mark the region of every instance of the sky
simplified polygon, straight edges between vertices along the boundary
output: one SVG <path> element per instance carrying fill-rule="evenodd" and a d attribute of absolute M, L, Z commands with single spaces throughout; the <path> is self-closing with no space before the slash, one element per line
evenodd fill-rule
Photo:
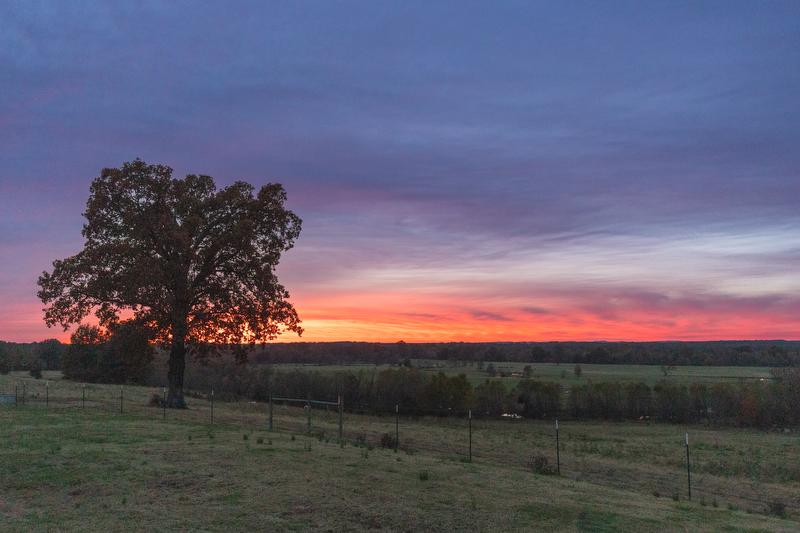
<path fill-rule="evenodd" d="M 80 251 L 82 216 L 90 182 L 103 169 L 137 158 L 173 166 L 176 175 L 208 173 L 222 186 L 241 179 L 257 185 L 280 181 L 288 191 L 290 207 L 304 220 L 302 234 L 277 271 L 304 323 L 303 340 L 430 341 L 800 339 L 800 1 L 538 2 L 322 1 L 314 2 L 0 2 L 0 339 L 22 342 L 69 335 L 44 325 L 35 280 L 53 261 Z"/>

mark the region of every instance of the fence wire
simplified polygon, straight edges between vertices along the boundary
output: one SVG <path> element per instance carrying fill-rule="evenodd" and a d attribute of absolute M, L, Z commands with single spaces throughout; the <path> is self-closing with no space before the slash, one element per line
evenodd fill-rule
<path fill-rule="evenodd" d="M 555 429 L 550 423 L 525 420 L 472 419 L 470 448 L 469 421 L 463 416 L 430 417 L 363 414 L 344 411 L 343 439 L 346 443 L 373 448 L 398 448 L 401 453 L 417 453 L 518 469 L 532 469 L 535 457 L 544 457 L 548 465 L 556 466 Z M 16 393 L 16 407 L 92 413 L 100 412 L 140 418 L 144 420 L 199 424 L 228 429 L 267 430 L 269 406 L 264 402 L 212 402 L 210 393 L 189 392 L 186 398 L 190 408 L 185 410 L 163 409 L 154 398 L 162 396 L 162 388 L 133 388 L 93 385 L 79 386 L 25 379 L 0 392 L 6 394 Z M 613 441 L 614 445 L 601 448 L 581 424 L 562 422 L 560 426 L 560 473 L 563 478 L 661 497 L 686 499 L 688 495 L 686 465 L 682 437 L 677 435 L 663 443 L 664 457 L 654 457 L 643 470 L 641 462 L 625 460 L 627 455 L 641 455 L 619 425 L 607 424 L 602 441 Z M 712 456 L 721 452 L 698 445 L 692 448 L 692 499 L 708 505 L 736 507 L 759 512 L 769 512 L 773 505 L 783 506 L 790 513 L 800 512 L 800 467 L 796 464 L 784 465 L 789 475 L 782 483 L 762 481 L 757 471 L 745 476 L 726 476 L 709 472 L 715 462 L 726 461 Z M 311 435 L 322 440 L 337 440 L 339 413 L 334 402 L 315 399 L 311 409 Z M 276 402 L 273 406 L 273 431 L 309 434 L 306 407 Z M 742 450 L 724 450 L 733 455 Z"/>

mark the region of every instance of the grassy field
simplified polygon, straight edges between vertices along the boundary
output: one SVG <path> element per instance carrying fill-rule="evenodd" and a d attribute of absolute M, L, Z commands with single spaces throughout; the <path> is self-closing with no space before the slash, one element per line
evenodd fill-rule
<path fill-rule="evenodd" d="M 120 387 L 89 385 L 84 408 L 79 385 L 52 380 L 46 406 L 43 382 L 17 376 L 0 376 L 0 390 L 14 390 L 13 381 L 25 380 L 28 403 L 17 406 L 0 406 L 0 531 L 240 531 L 358 531 L 378 529 L 389 531 L 525 531 L 797 531 L 800 526 L 800 448 L 794 434 L 642 424 L 564 423 L 561 429 L 562 476 L 534 474 L 528 466 L 531 456 L 542 455 L 555 462 L 554 435 L 551 423 L 473 420 L 473 461 L 468 463 L 468 433 L 465 419 L 400 419 L 400 452 L 379 447 L 382 434 L 394 434 L 394 419 L 345 414 L 345 446 L 338 443 L 336 412 L 313 410 L 311 434 L 306 434 L 304 410 L 287 406 L 275 406 L 276 431 L 266 432 L 266 406 L 247 402 L 216 403 L 212 427 L 210 403 L 205 398 L 190 398 L 190 410 L 168 413 L 145 405 L 154 388 L 125 387 L 120 414 Z M 687 502 L 683 431 L 691 432 L 693 472 L 693 500 Z"/>
<path fill-rule="evenodd" d="M 506 377 L 494 377 L 510 385 L 516 385 L 520 378 L 510 375 L 514 373 L 522 374 L 524 367 L 530 365 L 533 379 L 552 381 L 567 385 L 582 383 L 588 380 L 596 382 L 606 381 L 643 382 L 652 385 L 664 379 L 684 384 L 696 383 L 733 382 L 744 380 L 771 379 L 770 368 L 765 367 L 715 366 L 676 366 L 665 376 L 660 365 L 635 365 L 581 364 L 581 377 L 574 375 L 575 364 L 494 362 L 492 364 L 498 372 L 506 373 Z M 413 364 L 425 372 L 435 372 L 442 371 L 449 374 L 464 373 L 475 386 L 489 378 L 486 368 L 490 364 L 485 362 L 483 370 L 472 364 L 456 364 L 451 362 L 431 360 L 414 360 Z M 307 370 L 328 371 L 347 370 L 357 372 L 361 370 L 370 372 L 392 367 L 388 365 L 299 365 L 283 364 L 274 366 L 281 369 L 301 368 Z"/>

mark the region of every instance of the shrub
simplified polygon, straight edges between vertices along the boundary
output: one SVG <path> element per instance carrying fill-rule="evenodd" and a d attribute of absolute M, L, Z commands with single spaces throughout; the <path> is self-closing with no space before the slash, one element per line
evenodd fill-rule
<path fill-rule="evenodd" d="M 769 513 L 777 517 L 786 518 L 787 515 L 786 510 L 786 504 L 782 502 L 778 501 L 771 501 L 768 505 L 768 509 Z"/>
<path fill-rule="evenodd" d="M 42 368 L 41 363 L 38 359 L 30 363 L 29 372 L 30 376 L 36 379 L 42 379 Z"/>
<path fill-rule="evenodd" d="M 556 469 L 551 465 L 550 465 L 547 457 L 543 455 L 534 455 L 529 459 L 528 464 L 528 468 L 535 473 L 543 475 L 553 475 L 556 473 Z"/>
<path fill-rule="evenodd" d="M 380 446 L 383 448 L 389 448 L 394 449 L 397 443 L 394 436 L 388 433 L 383 433 L 380 440 Z"/>
<path fill-rule="evenodd" d="M 422 470 L 424 471 L 420 471 L 418 475 L 420 481 L 428 481 L 429 479 L 429 472 L 426 470 Z"/>
<path fill-rule="evenodd" d="M 152 393 L 149 398 L 148 403 L 147 405 L 151 407 L 163 407 L 164 401 L 161 396 L 157 393 Z"/>

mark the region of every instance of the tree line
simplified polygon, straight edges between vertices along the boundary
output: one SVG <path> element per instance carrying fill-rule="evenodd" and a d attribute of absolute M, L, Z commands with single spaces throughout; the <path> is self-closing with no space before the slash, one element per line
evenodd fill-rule
<path fill-rule="evenodd" d="M 740 341 L 666 342 L 559 342 L 431 343 L 377 343 L 355 342 L 311 343 L 272 343 L 255 349 L 249 359 L 256 363 L 348 364 L 353 363 L 397 364 L 410 359 L 433 359 L 449 361 L 521 362 L 542 363 L 693 365 L 706 366 L 800 366 L 800 341 Z"/>
<path fill-rule="evenodd" d="M 413 359 L 429 359 L 468 362 L 514 362 L 580 364 L 637 364 L 725 366 L 766 366 L 775 367 L 800 366 L 800 341 L 715 341 L 711 342 L 638 342 L 624 343 L 558 342 L 536 343 L 375 343 L 358 342 L 274 343 L 254 348 L 249 356 L 249 362 L 257 364 L 402 364 Z M 31 343 L 12 343 L 0 341 L 0 371 L 41 369 L 48 370 L 61 370 L 61 358 L 68 350 L 68 346 L 54 339 Z M 232 353 L 235 349 L 228 347 L 223 352 Z"/>
<path fill-rule="evenodd" d="M 218 397 L 230 399 L 247 399 L 265 402 L 272 396 L 303 399 L 308 398 L 335 401 L 340 394 L 348 411 L 376 414 L 393 413 L 397 404 L 405 415 L 464 416 L 470 409 L 475 417 L 499 417 L 512 414 L 531 419 L 587 419 L 655 421 L 675 423 L 701 423 L 767 428 L 800 425 L 800 370 L 788 368 L 773 369 L 773 379 L 763 381 L 680 384 L 666 379 L 652 386 L 642 382 L 589 382 L 565 387 L 556 382 L 522 379 L 511 387 L 501 380 L 488 379 L 474 386 L 464 374 L 450 375 L 403 367 L 385 369 L 324 371 L 301 369 L 283 370 L 267 365 L 243 366 L 229 360 L 221 360 L 208 365 L 191 365 L 187 370 L 187 386 L 203 396 L 213 388 Z M 161 385 L 156 380 L 151 385 Z"/>

